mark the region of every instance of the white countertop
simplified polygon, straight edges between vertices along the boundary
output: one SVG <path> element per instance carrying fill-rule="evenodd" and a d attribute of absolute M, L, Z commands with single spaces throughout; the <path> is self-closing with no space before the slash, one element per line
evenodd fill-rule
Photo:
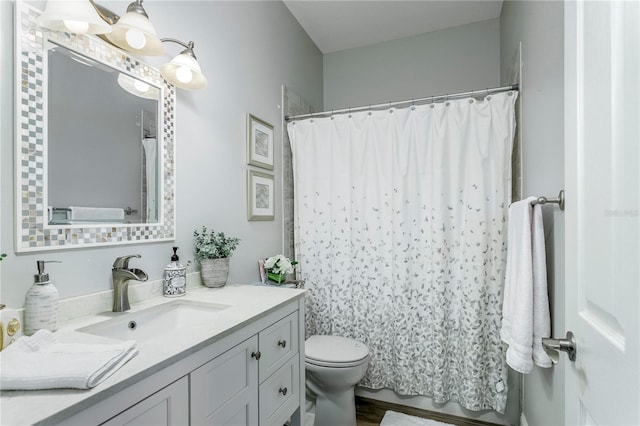
<path fill-rule="evenodd" d="M 304 290 L 246 285 L 228 285 L 221 288 L 205 288 L 189 289 L 186 296 L 178 298 L 170 298 L 158 297 L 137 303 L 132 303 L 130 311 L 122 313 L 105 312 L 76 319 L 63 324 L 56 334 L 59 342 L 100 343 L 109 340 L 101 337 L 75 331 L 78 328 L 161 304 L 179 300 L 189 300 L 227 305 L 231 306 L 215 315 L 215 321 L 196 324 L 178 335 L 167 336 L 171 344 L 167 344 L 167 340 L 161 339 L 136 344 L 140 353 L 110 377 L 94 388 L 89 390 L 66 389 L 33 391 L 0 391 L 0 423 L 5 426 L 55 422 L 60 420 L 60 414 L 71 415 L 92 404 L 125 388 L 148 374 L 156 372 L 178 359 L 185 357 L 278 308 L 299 298 L 304 294 Z"/>

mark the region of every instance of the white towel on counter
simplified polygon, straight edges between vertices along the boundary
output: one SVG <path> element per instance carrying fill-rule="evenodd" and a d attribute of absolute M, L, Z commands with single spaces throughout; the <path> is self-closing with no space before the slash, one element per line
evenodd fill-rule
<path fill-rule="evenodd" d="M 32 390 L 66 388 L 87 389 L 94 387 L 110 376 L 129 360 L 138 354 L 134 341 L 129 341 L 112 344 L 97 344 L 57 343 L 55 335 L 48 330 L 39 330 L 32 337 L 23 336 L 0 353 L 0 390 Z"/>
<path fill-rule="evenodd" d="M 530 205 L 537 197 L 530 197 L 524 200 L 513 203 L 509 208 L 508 237 L 508 248 L 505 281 L 502 327 L 500 333 L 502 341 L 509 345 L 506 355 L 507 364 L 513 369 L 522 373 L 530 373 L 535 365 L 546 368 L 551 367 L 552 363 L 542 346 L 541 339 L 550 335 L 550 319 L 546 273 L 546 260 L 544 234 L 541 205 Z"/>
<path fill-rule="evenodd" d="M 124 221 L 125 213 L 123 208 L 84 207 L 74 206 L 69 207 L 71 213 L 69 219 L 73 221 L 95 221 L 108 222 L 106 221 L 120 222 Z"/>

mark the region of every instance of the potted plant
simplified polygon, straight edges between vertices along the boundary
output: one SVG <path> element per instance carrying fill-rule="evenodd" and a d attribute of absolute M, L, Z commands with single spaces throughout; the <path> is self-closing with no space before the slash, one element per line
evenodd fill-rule
<path fill-rule="evenodd" d="M 298 262 L 292 261 L 288 258 L 283 255 L 277 255 L 269 258 L 265 261 L 264 266 L 267 272 L 268 279 L 276 283 L 280 284 L 286 282 L 286 275 L 293 273 L 295 266 Z"/>
<path fill-rule="evenodd" d="M 204 225 L 200 231 L 194 231 L 195 251 L 195 259 L 201 264 L 201 276 L 204 284 L 208 287 L 221 287 L 225 285 L 227 281 L 229 270 L 229 258 L 237 246 L 240 240 L 238 238 L 228 237 L 222 232 L 208 231 Z"/>

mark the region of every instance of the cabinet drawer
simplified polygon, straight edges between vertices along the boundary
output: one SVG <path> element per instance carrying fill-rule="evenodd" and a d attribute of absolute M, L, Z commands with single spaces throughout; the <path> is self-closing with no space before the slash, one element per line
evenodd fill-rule
<path fill-rule="evenodd" d="M 299 355 L 296 355 L 287 362 L 260 386 L 259 407 L 261 425 L 283 425 L 292 415 L 299 405 L 300 394 L 299 383 Z"/>
<path fill-rule="evenodd" d="M 275 323 L 259 333 L 259 348 L 261 355 L 259 370 L 259 378 L 260 384 L 277 370 L 294 354 L 298 352 L 298 318 L 297 311 Z"/>

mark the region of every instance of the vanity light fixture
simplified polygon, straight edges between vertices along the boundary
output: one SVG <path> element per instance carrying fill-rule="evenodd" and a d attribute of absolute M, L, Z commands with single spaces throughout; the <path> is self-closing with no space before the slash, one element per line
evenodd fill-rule
<path fill-rule="evenodd" d="M 97 34 L 106 41 L 126 51 L 148 56 L 162 55 L 164 51 L 163 42 L 173 42 L 186 48 L 169 62 L 164 64 L 160 68 L 160 74 L 170 83 L 179 88 L 190 90 L 199 90 L 207 88 L 207 78 L 203 75 L 193 50 L 194 44 L 191 40 L 188 44 L 176 39 L 168 38 L 159 39 L 142 4 L 144 0 L 136 0 L 130 3 L 125 14 L 121 17 L 102 5 L 97 4 L 94 0 L 48 0 L 45 11 L 38 20 L 38 25 L 57 31 L 82 34 L 88 33 Z M 121 87 L 132 87 L 128 83 L 121 83 Z"/>
<path fill-rule="evenodd" d="M 101 18 L 89 0 L 48 0 L 44 11 L 37 20 L 38 25 L 52 30 L 66 32 L 81 34 L 104 34 L 112 32 L 111 26 Z"/>
<path fill-rule="evenodd" d="M 179 88 L 190 90 L 199 90 L 207 88 L 207 79 L 203 74 L 193 50 L 195 44 L 191 40 L 188 44 L 176 39 L 170 38 L 162 38 L 161 42 L 170 42 L 178 44 L 186 48 L 170 61 L 160 66 L 160 73 L 164 79 Z"/>
<path fill-rule="evenodd" d="M 154 28 L 151 23 L 145 10 L 142 5 L 143 0 L 136 0 L 129 5 L 125 14 L 117 19 L 112 25 L 112 32 L 105 36 L 111 43 L 125 50 L 144 55 L 153 56 L 163 55 L 164 49 L 160 40 L 157 36 Z"/>

